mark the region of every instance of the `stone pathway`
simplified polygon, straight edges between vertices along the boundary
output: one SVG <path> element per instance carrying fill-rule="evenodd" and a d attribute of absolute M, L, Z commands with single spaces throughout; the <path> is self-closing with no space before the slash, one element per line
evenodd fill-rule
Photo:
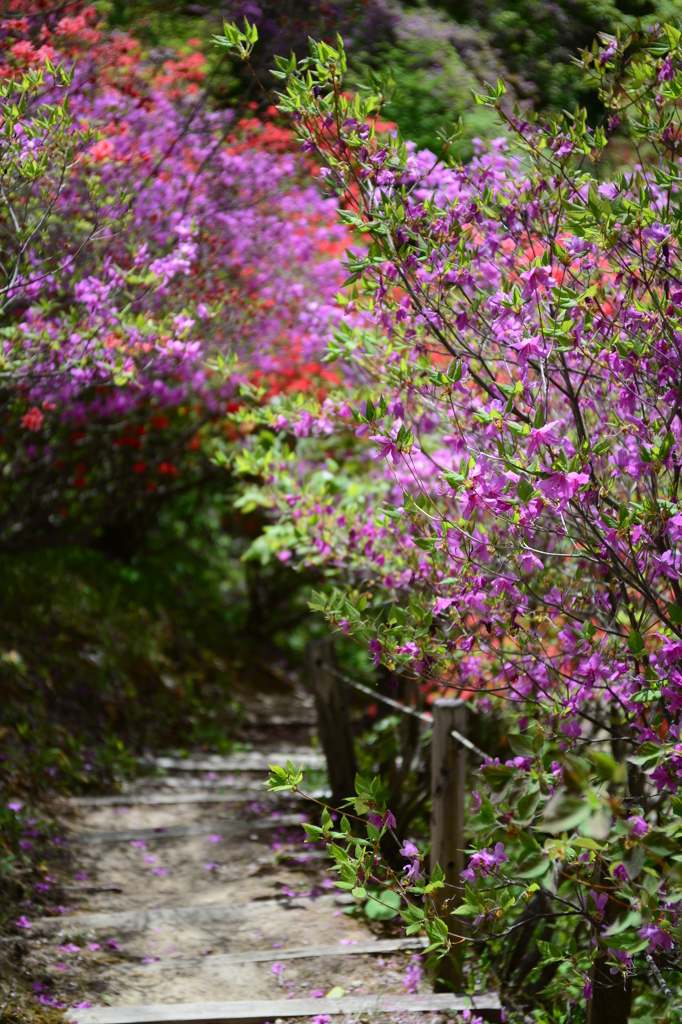
<path fill-rule="evenodd" d="M 286 758 L 320 767 L 320 755 L 309 748 L 217 757 L 157 760 L 168 775 L 141 781 L 130 793 L 114 797 L 72 799 L 61 812 L 77 868 L 68 893 L 73 902 L 57 915 L 36 921 L 31 931 L 32 960 L 47 972 L 60 971 L 74 998 L 65 1019 L 80 1024 L 163 1024 L 167 1021 L 280 1021 L 297 1016 L 313 1017 L 318 1024 L 339 1013 L 359 1020 L 410 1020 L 416 1010 L 425 1024 L 427 1012 L 463 1008 L 467 1002 L 448 995 L 433 995 L 425 981 L 422 995 L 406 995 L 405 973 L 421 942 L 406 942 L 398 926 L 374 925 L 349 911 L 352 898 L 335 890 L 323 850 L 303 845 L 305 805 L 288 795 L 275 800 L 262 787 L 267 762 Z M 495 1000 L 485 997 L 486 1019 L 495 1019 Z"/>

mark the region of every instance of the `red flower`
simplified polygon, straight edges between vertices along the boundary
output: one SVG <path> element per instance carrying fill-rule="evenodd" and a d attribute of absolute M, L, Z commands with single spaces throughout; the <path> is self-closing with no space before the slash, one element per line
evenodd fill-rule
<path fill-rule="evenodd" d="M 21 424 L 28 429 L 36 432 L 40 430 L 44 419 L 44 413 L 36 406 L 34 406 L 22 417 Z"/>
<path fill-rule="evenodd" d="M 114 144 L 108 139 L 102 139 L 93 145 L 89 152 L 91 159 L 97 162 L 107 162 L 114 153 Z"/>

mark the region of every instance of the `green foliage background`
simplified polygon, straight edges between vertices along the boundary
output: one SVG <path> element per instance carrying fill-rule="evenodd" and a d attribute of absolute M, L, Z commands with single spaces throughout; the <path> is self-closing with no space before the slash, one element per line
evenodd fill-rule
<path fill-rule="evenodd" d="M 149 747 L 206 745 L 223 750 L 232 742 L 240 713 L 237 694 L 240 675 L 257 649 L 264 664 L 282 659 L 300 665 L 307 636 L 319 626 L 306 610 L 310 583 L 281 566 L 242 559 L 263 524 L 233 508 L 231 484 L 222 476 L 160 508 L 155 519 L 135 536 L 117 537 L 115 528 L 90 547 L 2 557 L 4 586 L 0 594 L 0 680 L 5 698 L 0 708 L 1 775 L 11 791 L 60 782 L 80 789 L 134 770 L 129 753 Z M 338 30 L 348 41 L 351 86 L 359 86 L 368 72 L 389 64 L 397 85 L 396 97 L 385 112 L 418 147 L 439 148 L 435 132 L 442 121 L 463 116 L 465 128 L 458 152 L 466 159 L 474 152 L 474 139 L 497 133 L 490 110 L 476 105 L 471 92 L 502 75 L 510 87 L 508 99 L 537 107 L 596 105 L 572 59 L 578 48 L 591 45 L 596 35 L 641 18 L 645 22 L 682 17 L 682 0 L 460 0 L 402 3 L 397 0 L 343 0 L 324 6 L 309 0 L 260 0 L 261 28 L 255 67 L 267 87 L 272 53 L 305 48 L 307 35 L 332 39 Z M 112 27 L 132 32 L 143 43 L 149 60 L 159 62 L 188 48 L 187 39 L 200 39 L 210 64 L 208 89 L 220 105 L 266 104 L 253 81 L 210 44 L 224 17 L 238 16 L 246 5 L 240 0 L 188 4 L 181 0 L 101 0 L 96 6 Z"/>
<path fill-rule="evenodd" d="M 256 648 L 265 658 L 301 661 L 306 638 L 316 624 L 306 611 L 309 582 L 282 567 L 242 559 L 263 524 L 233 509 L 231 485 L 222 477 L 160 509 L 151 525 L 123 543 L 114 530 L 92 547 L 3 557 L 3 586 L 0 596 L 0 678 L 5 696 L 0 712 L 4 759 L 0 768 L 11 788 L 62 779 L 80 787 L 131 769 L 126 751 L 167 744 L 227 746 L 240 716 L 234 685 Z M 439 148 L 435 132 L 441 122 L 463 116 L 465 127 L 459 153 L 466 159 L 474 150 L 473 140 L 497 132 L 490 111 L 473 103 L 472 91 L 501 75 L 511 87 L 508 98 L 540 108 L 594 103 L 572 58 L 578 48 L 590 45 L 599 32 L 612 32 L 639 17 L 648 22 L 682 16 L 682 0 L 455 0 L 407 3 L 394 0 L 342 0 L 324 7 L 310 0 L 261 0 L 262 24 L 256 67 L 267 87 L 272 51 L 304 47 L 308 33 L 323 38 L 340 30 L 348 40 L 351 85 L 359 86 L 368 71 L 390 64 L 398 89 L 386 113 L 418 147 Z M 134 32 L 154 62 L 187 48 L 187 39 L 200 39 L 211 66 L 208 85 L 215 101 L 226 106 L 265 103 L 240 66 L 225 59 L 210 43 L 223 18 L 239 15 L 244 3 L 212 0 L 201 6 L 178 0 L 100 0 L 97 7 L 112 27 Z"/>

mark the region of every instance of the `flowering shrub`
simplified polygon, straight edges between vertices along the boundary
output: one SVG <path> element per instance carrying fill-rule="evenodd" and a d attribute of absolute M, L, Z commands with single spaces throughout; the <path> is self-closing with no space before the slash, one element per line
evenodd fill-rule
<path fill-rule="evenodd" d="M 326 373 L 316 361 L 335 314 L 333 297 L 341 277 L 337 253 L 346 231 L 334 221 L 335 201 L 321 199 L 304 159 L 292 152 L 289 130 L 211 110 L 202 91 L 203 59 L 198 51 L 155 68 L 132 37 L 103 33 L 92 8 L 40 14 L 40 5 L 29 15 L 2 22 L 3 224 L 0 294 L 4 315 L 0 442 L 3 515 L 0 521 L 0 548 L 13 550 L 88 536 L 116 517 L 136 517 L 149 501 L 205 475 L 202 438 L 221 417 L 240 380 L 280 390 L 298 386 L 296 366 L 307 386 Z"/>
<path fill-rule="evenodd" d="M 517 1008 L 588 1000 L 590 1019 L 627 1019 L 634 978 L 638 1019 L 669 1019 L 679 982 L 682 743 L 678 726 L 682 699 L 682 516 L 679 499 L 682 422 L 679 92 L 682 86 L 682 35 L 671 25 L 609 39 L 584 58 L 584 71 L 599 89 L 607 116 L 593 129 L 582 113 L 541 122 L 503 113 L 501 82 L 478 99 L 499 114 L 509 131 L 463 167 L 447 156 L 459 130 L 446 124 L 440 155 L 417 151 L 399 138 L 378 139 L 372 126 L 383 96 L 350 96 L 343 91 L 344 51 L 319 42 L 303 61 L 277 59 L 281 110 L 290 116 L 307 150 L 324 159 L 327 188 L 342 204 L 341 220 L 369 239 L 365 252 L 348 256 L 347 318 L 336 330 L 328 359 L 340 361 L 354 387 L 316 401 L 279 396 L 250 418 L 259 424 L 237 464 L 263 480 L 249 495 L 275 514 L 266 542 L 278 558 L 321 567 L 340 582 L 312 604 L 391 671 L 419 679 L 423 691 L 465 696 L 478 711 L 503 714 L 511 758 L 487 758 L 467 821 L 471 857 L 461 879 L 426 871 L 417 845 L 405 843 L 406 873 L 376 867 L 388 825 L 379 782 L 359 793 L 354 812 L 380 816 L 364 838 L 352 837 L 348 819 L 307 830 L 327 842 L 340 870 L 340 885 L 362 899 L 377 876 L 404 896 L 403 916 L 409 935 L 424 929 L 437 956 L 456 951 L 474 977 L 487 947 L 486 985 L 495 981 Z M 600 170 L 613 131 L 628 134 L 641 161 L 606 181 Z M 223 43 L 248 59 L 253 37 L 228 25 Z M 272 777 L 278 786 L 301 784 L 291 764 Z M 435 890 L 445 889 L 450 913 L 436 913 Z"/>

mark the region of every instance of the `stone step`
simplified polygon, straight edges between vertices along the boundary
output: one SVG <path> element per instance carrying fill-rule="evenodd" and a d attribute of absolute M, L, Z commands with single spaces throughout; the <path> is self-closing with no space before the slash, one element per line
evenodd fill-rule
<path fill-rule="evenodd" d="M 128 963 L 115 965 L 115 969 L 122 970 L 141 969 L 145 971 L 192 969 L 206 965 L 230 965 L 287 960 L 356 955 L 377 954 L 423 949 L 429 944 L 426 938 L 380 940 L 344 945 L 333 945 L 246 951 L 238 953 L 213 955 L 200 957 L 177 957 L 132 965 Z"/>
<path fill-rule="evenodd" d="M 255 1001 L 110 1007 L 72 1010 L 68 1011 L 68 1019 L 76 1024 L 193 1024 L 198 1021 L 207 1024 L 256 1024 L 260 1022 L 275 1022 L 279 1019 L 325 1015 L 353 1015 L 371 1021 L 377 1014 L 461 1011 L 468 1009 L 489 1021 L 501 1021 L 501 1008 L 499 998 L 495 995 L 456 996 L 449 994 L 393 995 L 320 999 L 262 1000 Z"/>
<path fill-rule="evenodd" d="M 238 819 L 222 819 L 206 823 L 191 823 L 152 828 L 133 828 L 112 830 L 73 832 L 68 836 L 71 841 L 87 845 L 93 845 L 140 840 L 159 840 L 181 838 L 215 833 L 227 838 L 231 836 L 258 835 L 259 831 L 267 831 L 281 827 L 292 827 L 301 824 L 302 818 L 301 813 L 274 817 L 262 818 L 246 821 Z"/>
<path fill-rule="evenodd" d="M 338 893 L 328 896 L 319 896 L 314 899 L 299 897 L 257 900 L 246 903 L 204 904 L 173 908 L 165 907 L 102 913 L 94 912 L 38 918 L 33 924 L 31 935 L 59 931 L 66 935 L 73 935 L 81 932 L 106 930 L 114 932 L 137 932 L 163 925 L 178 925 L 188 923 L 205 924 L 217 922 L 240 922 L 251 916 L 258 917 L 266 908 L 281 907 L 284 911 L 293 908 L 309 909 L 313 907 L 328 907 L 348 905 L 355 902 L 352 896 Z"/>
<path fill-rule="evenodd" d="M 289 759 L 299 768 L 317 769 L 326 768 L 326 759 L 321 752 L 311 749 L 264 753 L 255 752 L 223 756 L 217 755 L 207 755 L 200 757 L 179 758 L 162 756 L 144 759 L 142 763 L 158 770 L 175 771 L 229 771 L 269 771 L 269 764 L 284 765 Z"/>

